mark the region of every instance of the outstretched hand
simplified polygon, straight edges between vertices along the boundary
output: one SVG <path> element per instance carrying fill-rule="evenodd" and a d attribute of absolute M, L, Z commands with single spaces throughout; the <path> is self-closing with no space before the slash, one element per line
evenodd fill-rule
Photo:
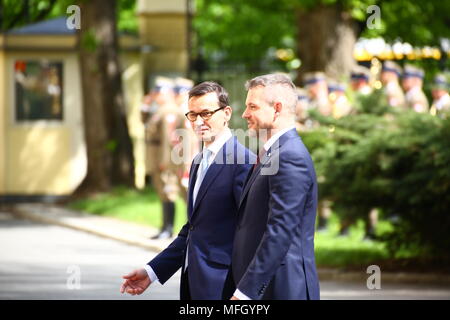
<path fill-rule="evenodd" d="M 123 276 L 124 281 L 120 289 L 120 292 L 123 293 L 125 292 L 132 295 L 139 295 L 143 293 L 147 289 L 151 283 L 151 281 L 148 275 L 146 270 L 144 268 L 135 270 L 127 275 Z"/>

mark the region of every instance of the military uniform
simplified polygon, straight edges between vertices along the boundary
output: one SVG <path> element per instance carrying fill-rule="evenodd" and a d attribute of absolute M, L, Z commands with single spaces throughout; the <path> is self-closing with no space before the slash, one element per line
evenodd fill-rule
<path fill-rule="evenodd" d="M 160 107 L 150 121 L 150 125 L 149 134 L 152 136 L 150 140 L 153 147 L 152 150 L 155 152 L 151 155 L 157 169 L 153 170 L 152 180 L 155 178 L 154 185 L 157 192 L 162 201 L 175 201 L 178 195 L 178 189 L 177 182 L 173 183 L 172 175 L 176 177 L 177 171 L 182 165 L 182 163 L 175 163 L 172 158 L 172 151 L 178 143 L 177 137 L 175 135 L 177 129 L 182 129 L 184 125 L 184 117 L 177 106 L 173 104 L 168 104 Z"/>
<path fill-rule="evenodd" d="M 152 99 L 151 94 L 149 94 L 144 97 L 144 101 L 140 107 L 141 115 L 141 119 L 144 125 L 145 135 L 145 170 L 147 178 L 151 176 L 156 168 L 155 165 L 154 157 L 152 156 L 155 152 L 154 148 L 155 148 L 149 128 L 149 124 L 150 120 L 155 113 L 158 109 L 158 107 Z"/>
<path fill-rule="evenodd" d="M 162 203 L 163 211 L 163 225 L 160 233 L 152 238 L 169 238 L 172 234 L 174 222 L 175 210 L 175 202 L 180 192 L 177 175 L 183 167 L 183 163 L 180 158 L 175 159 L 173 155 L 173 149 L 180 142 L 176 133 L 176 129 L 182 129 L 184 125 L 184 116 L 180 109 L 175 103 L 173 92 L 173 86 L 171 87 L 166 80 L 157 79 L 156 84 L 156 94 L 165 95 L 165 98 L 158 104 L 158 108 L 147 123 L 146 131 L 147 143 L 147 164 L 153 165 L 146 169 L 151 175 L 153 185 Z M 155 101 L 159 98 L 155 96 Z"/>
<path fill-rule="evenodd" d="M 332 116 L 337 119 L 350 114 L 352 110 L 352 106 L 351 106 L 350 102 L 345 94 L 345 85 L 340 83 L 330 81 L 328 84 L 329 98 L 332 112 Z"/>
<path fill-rule="evenodd" d="M 356 65 L 358 66 L 353 67 L 350 75 L 350 80 L 351 86 L 357 97 L 358 97 L 358 95 L 366 96 L 371 94 L 373 90 L 370 86 L 369 84 L 370 76 L 371 76 L 370 71 L 368 68 L 360 65 Z"/>
<path fill-rule="evenodd" d="M 401 87 L 398 81 L 401 74 L 401 68 L 395 63 L 391 61 L 384 61 L 382 68 L 382 73 L 381 78 L 385 77 L 389 79 L 383 82 L 383 91 L 386 98 L 388 104 L 393 107 L 405 108 L 405 96 Z"/>
<path fill-rule="evenodd" d="M 328 96 L 328 88 L 326 80 L 326 75 L 322 72 L 309 72 L 304 75 L 304 86 L 307 91 L 309 99 L 308 110 L 312 109 L 317 111 L 324 116 L 331 116 L 332 112 Z M 327 201 L 319 200 L 318 205 L 318 214 L 317 231 L 325 230 L 327 228 L 328 222 L 331 212 L 329 208 L 329 204 Z M 319 125 L 317 122 L 307 118 L 306 121 L 307 128 L 313 128 Z"/>
<path fill-rule="evenodd" d="M 436 115 L 442 118 L 446 117 L 450 112 L 450 96 L 448 92 L 449 90 L 449 84 L 445 75 L 439 73 L 434 79 L 432 87 L 433 101 L 430 110 L 431 115 Z"/>
<path fill-rule="evenodd" d="M 296 127 L 297 131 L 304 131 L 308 130 L 312 128 L 312 121 L 308 119 L 308 111 L 310 107 L 308 94 L 306 90 L 302 88 L 298 87 L 297 88 L 297 103 L 295 113 L 296 123 Z"/>
<path fill-rule="evenodd" d="M 176 102 L 183 115 L 183 133 L 180 143 L 175 146 L 175 151 L 183 160 L 183 165 L 179 167 L 177 174 L 177 182 L 184 200 L 187 204 L 188 190 L 189 172 L 192 161 L 197 153 L 198 154 L 200 150 L 200 144 L 198 139 L 191 127 L 190 122 L 186 119 L 184 115 L 189 111 L 188 107 L 189 91 L 193 86 L 194 82 L 189 79 L 178 77 L 175 80 L 175 86 Z"/>
<path fill-rule="evenodd" d="M 304 84 L 309 96 L 309 108 L 312 109 L 318 110 L 322 115 L 327 116 L 331 116 L 331 108 L 328 99 L 328 89 L 326 81 L 326 75 L 322 72 L 311 72 L 305 74 L 304 79 Z"/>
<path fill-rule="evenodd" d="M 407 107 L 411 109 L 421 113 L 429 111 L 429 104 L 427 98 L 422 89 L 422 83 L 424 76 L 423 70 L 410 65 L 406 65 L 402 77 L 405 85 L 406 79 L 411 78 L 415 79 L 415 84 L 409 88 L 405 89 L 407 90 L 405 97 Z"/>

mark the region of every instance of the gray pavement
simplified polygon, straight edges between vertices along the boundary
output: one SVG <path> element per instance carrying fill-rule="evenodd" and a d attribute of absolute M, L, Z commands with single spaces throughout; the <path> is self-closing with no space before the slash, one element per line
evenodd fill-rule
<path fill-rule="evenodd" d="M 171 240 L 150 240 L 149 236 L 157 233 L 156 229 L 114 219 L 90 215 L 68 210 L 58 206 L 38 204 L 21 204 L 3 210 L 0 216 L 0 299 L 178 299 L 179 272 L 163 286 L 158 283 L 153 284 L 143 295 L 132 297 L 120 294 L 118 290 L 121 283 L 120 275 L 142 266 L 169 244 Z M 319 269 L 322 299 L 450 299 L 450 276 L 432 274 L 382 273 L 380 290 L 368 290 L 366 283 L 368 275 L 364 272 L 345 272 L 329 269 Z M 80 288 L 73 288 L 77 274 L 81 275 Z"/>
<path fill-rule="evenodd" d="M 121 242 L 58 226 L 27 220 L 18 220 L 7 214 L 0 212 L 0 300 L 7 299 L 37 299 L 52 300 L 56 299 L 69 300 L 87 299 L 92 300 L 108 300 L 113 299 L 132 300 L 143 299 L 147 300 L 158 299 L 170 300 L 178 299 L 179 273 L 175 274 L 164 286 L 158 283 L 153 283 L 146 292 L 139 296 L 132 296 L 118 292 L 122 281 L 121 276 L 137 268 L 143 267 L 156 253 L 155 251 L 126 244 Z"/>

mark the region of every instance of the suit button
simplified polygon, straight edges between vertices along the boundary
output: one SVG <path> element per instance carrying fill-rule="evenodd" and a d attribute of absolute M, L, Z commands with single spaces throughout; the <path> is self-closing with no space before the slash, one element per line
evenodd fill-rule
<path fill-rule="evenodd" d="M 193 225 L 190 225 L 189 229 L 191 232 L 194 228 Z"/>

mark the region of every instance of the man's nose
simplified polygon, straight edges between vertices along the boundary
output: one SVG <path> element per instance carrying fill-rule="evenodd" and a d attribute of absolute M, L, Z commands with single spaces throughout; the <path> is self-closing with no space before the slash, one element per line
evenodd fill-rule
<path fill-rule="evenodd" d="M 204 121 L 202 117 L 199 115 L 197 115 L 197 117 L 195 121 L 194 120 L 194 124 L 197 126 L 199 126 L 203 125 Z"/>
<path fill-rule="evenodd" d="M 242 118 L 246 119 L 250 116 L 249 115 L 247 111 L 247 109 L 246 108 L 243 114 L 242 113 Z"/>

